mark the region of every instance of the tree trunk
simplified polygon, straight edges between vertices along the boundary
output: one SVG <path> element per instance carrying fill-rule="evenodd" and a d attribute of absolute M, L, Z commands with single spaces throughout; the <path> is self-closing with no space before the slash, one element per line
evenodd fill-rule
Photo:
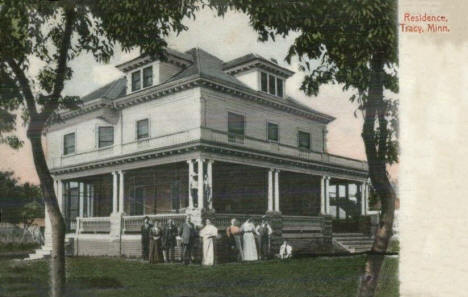
<path fill-rule="evenodd" d="M 386 168 L 385 151 L 377 151 L 377 139 L 375 133 L 375 122 L 379 118 L 379 129 L 384 130 L 380 135 L 387 132 L 386 121 L 384 117 L 386 110 L 386 106 L 383 97 L 383 64 L 377 58 L 374 58 L 367 101 L 365 105 L 365 116 L 362 136 L 364 141 L 369 168 L 369 174 L 372 184 L 380 199 L 382 204 L 381 217 L 371 252 L 368 256 L 364 273 L 361 280 L 359 294 L 360 297 L 371 297 L 375 295 L 378 279 L 384 258 L 392 233 L 395 205 L 395 192 L 391 185 L 387 173 Z M 380 145 L 379 148 L 385 147 Z"/>
<path fill-rule="evenodd" d="M 64 247 L 65 231 L 65 224 L 59 208 L 58 203 L 54 190 L 54 182 L 49 172 L 44 153 L 41 140 L 42 130 L 41 128 L 34 127 L 35 122 L 32 118 L 28 130 L 28 137 L 30 141 L 32 149 L 34 164 L 39 177 L 45 205 L 51 222 L 52 234 L 52 247 L 49 272 L 50 276 L 50 297 L 60 297 L 64 295 L 65 279 L 65 251 Z M 42 127 L 42 123 L 38 123 L 38 126 Z"/>

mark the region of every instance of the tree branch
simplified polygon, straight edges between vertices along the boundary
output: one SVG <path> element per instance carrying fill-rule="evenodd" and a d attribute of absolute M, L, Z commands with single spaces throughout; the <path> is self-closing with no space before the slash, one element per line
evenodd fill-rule
<path fill-rule="evenodd" d="M 49 101 L 45 105 L 44 109 L 42 113 L 46 118 L 58 107 L 59 103 L 59 97 L 62 91 L 63 91 L 68 57 L 68 52 L 71 47 L 71 38 L 73 31 L 73 27 L 76 17 L 76 13 L 73 6 L 65 10 L 65 26 L 61 44 L 59 50 L 59 55 L 57 63 L 56 74 L 54 84 L 54 88 L 51 95 L 49 97 Z"/>
<path fill-rule="evenodd" d="M 16 78 L 20 84 L 22 91 L 24 99 L 25 99 L 27 108 L 31 117 L 36 117 L 37 115 L 37 110 L 34 97 L 32 93 L 31 88 L 29 84 L 29 80 L 27 78 L 24 72 L 14 59 L 8 57 L 7 62 L 10 67 L 15 75 Z"/>

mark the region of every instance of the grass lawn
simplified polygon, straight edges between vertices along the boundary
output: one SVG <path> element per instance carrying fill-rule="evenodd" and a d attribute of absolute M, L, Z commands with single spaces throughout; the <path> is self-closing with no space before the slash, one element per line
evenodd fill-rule
<path fill-rule="evenodd" d="M 198 265 L 185 266 L 178 264 L 168 265 L 164 264 L 152 265 L 140 261 L 117 258 L 74 257 L 67 259 L 68 292 L 67 296 L 88 296 L 92 297 L 109 296 L 123 296 L 127 297 L 148 296 L 262 296 L 295 297 L 332 296 L 337 297 L 356 296 L 359 276 L 365 262 L 365 255 L 350 257 L 295 259 L 283 262 L 276 260 L 255 263 L 225 264 L 212 267 L 202 267 Z M 0 259 L 0 296 L 44 296 L 47 292 L 47 261 L 22 262 Z M 386 258 L 383 269 L 382 280 L 379 284 L 377 297 L 398 297 L 398 258 Z"/>

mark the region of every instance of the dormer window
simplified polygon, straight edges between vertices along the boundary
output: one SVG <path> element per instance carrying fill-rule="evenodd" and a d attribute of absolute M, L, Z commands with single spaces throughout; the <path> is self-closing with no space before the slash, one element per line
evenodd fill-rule
<path fill-rule="evenodd" d="M 132 92 L 136 91 L 140 89 L 141 89 L 141 73 L 139 69 L 138 71 L 136 71 L 131 74 L 131 78 L 132 84 L 131 86 Z"/>
<path fill-rule="evenodd" d="M 282 97 L 283 97 L 284 93 L 284 80 L 276 76 L 269 73 L 263 72 L 261 72 L 261 76 L 260 80 L 261 86 L 261 91 L 268 93 L 275 96 Z"/>

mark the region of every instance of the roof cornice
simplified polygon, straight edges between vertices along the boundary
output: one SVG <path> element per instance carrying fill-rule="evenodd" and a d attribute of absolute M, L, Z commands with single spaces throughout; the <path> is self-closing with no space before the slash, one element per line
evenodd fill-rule
<path fill-rule="evenodd" d="M 128 72 L 150 63 L 160 59 L 146 55 L 143 55 L 136 58 L 121 64 L 120 64 L 115 67 L 124 72 Z M 187 67 L 193 63 L 190 59 L 190 56 L 185 54 L 180 53 L 176 53 L 172 51 L 166 53 L 167 60 L 161 62 L 169 63 L 179 67 L 183 68 Z"/>
<path fill-rule="evenodd" d="M 237 96 L 245 100 L 248 100 L 253 102 L 307 118 L 316 121 L 327 124 L 336 118 L 316 111 L 301 109 L 273 96 L 261 92 L 238 86 L 229 84 L 225 82 L 221 82 L 215 78 L 197 74 L 183 79 L 151 87 L 128 95 L 112 101 L 105 99 L 100 99 L 91 101 L 78 110 L 66 111 L 60 114 L 61 119 L 65 120 L 99 108 L 112 107 L 121 109 L 148 101 L 154 100 L 167 95 L 200 86 L 210 88 L 218 91 Z"/>

